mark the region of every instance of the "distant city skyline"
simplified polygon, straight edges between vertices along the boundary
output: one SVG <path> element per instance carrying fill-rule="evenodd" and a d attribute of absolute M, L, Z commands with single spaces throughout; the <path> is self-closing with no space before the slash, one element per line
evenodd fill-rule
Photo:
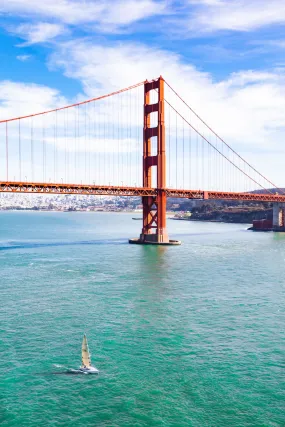
<path fill-rule="evenodd" d="M 98 196 L 74 195 L 43 194 L 42 194 L 0 193 L 0 210 L 9 208 L 10 209 L 16 208 L 27 209 L 36 208 L 45 209 L 52 205 L 55 208 L 59 210 L 68 210 L 66 209 L 79 210 L 84 206 L 85 210 L 89 207 L 99 208 L 102 207 L 110 206 L 110 210 L 113 207 L 122 208 L 125 204 L 134 208 L 141 207 L 141 201 L 137 198 Z"/>

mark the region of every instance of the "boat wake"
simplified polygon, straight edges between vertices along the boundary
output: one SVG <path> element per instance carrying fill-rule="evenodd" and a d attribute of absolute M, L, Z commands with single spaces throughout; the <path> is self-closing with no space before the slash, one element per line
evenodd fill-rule
<path fill-rule="evenodd" d="M 75 374 L 73 375 L 85 374 L 85 372 L 83 372 L 78 369 L 69 368 L 67 372 L 65 373 L 68 374 Z"/>
<path fill-rule="evenodd" d="M 75 369 L 64 366 L 65 365 L 54 364 L 53 366 L 59 369 L 59 370 L 51 373 L 54 375 L 72 375 L 86 374 L 89 372 L 84 372 L 79 369 Z"/>

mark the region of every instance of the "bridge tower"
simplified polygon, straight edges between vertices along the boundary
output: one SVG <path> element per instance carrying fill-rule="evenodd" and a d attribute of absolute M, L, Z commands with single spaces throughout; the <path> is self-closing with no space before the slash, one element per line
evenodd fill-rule
<path fill-rule="evenodd" d="M 157 79 L 150 82 L 146 81 L 144 85 L 144 118 L 143 141 L 143 187 L 152 188 L 153 168 L 156 167 L 156 196 L 142 196 L 143 214 L 143 227 L 139 239 L 132 239 L 128 242 L 139 244 L 170 245 L 178 245 L 182 242 L 169 239 L 166 224 L 166 204 L 167 200 L 166 191 L 166 163 L 165 140 L 165 126 L 164 103 L 164 80 L 161 76 Z M 151 113 L 157 113 L 157 126 L 151 128 Z M 151 103 L 151 91 L 155 91 L 157 96 L 157 103 Z M 156 154 L 152 155 L 152 138 L 156 138 Z"/>

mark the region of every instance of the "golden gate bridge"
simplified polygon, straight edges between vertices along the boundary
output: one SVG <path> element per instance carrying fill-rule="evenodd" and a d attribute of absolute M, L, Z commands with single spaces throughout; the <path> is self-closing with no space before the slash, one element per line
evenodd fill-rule
<path fill-rule="evenodd" d="M 196 199 L 233 200 L 274 202 L 273 223 L 275 228 L 284 228 L 284 214 L 285 192 L 259 172 L 224 141 L 184 100 L 163 77 L 149 81 L 145 81 L 111 93 L 63 107 L 42 112 L 0 121 L 0 192 L 128 196 L 142 196 L 143 214 L 143 227 L 139 238 L 129 241 L 133 243 L 160 244 L 176 244 L 180 242 L 169 239 L 166 226 L 166 197 Z"/>

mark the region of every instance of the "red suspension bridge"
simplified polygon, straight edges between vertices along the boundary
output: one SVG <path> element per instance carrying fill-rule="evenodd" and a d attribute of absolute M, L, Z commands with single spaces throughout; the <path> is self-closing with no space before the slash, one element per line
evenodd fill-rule
<path fill-rule="evenodd" d="M 143 205 L 143 226 L 140 238 L 131 242 L 162 244 L 176 243 L 168 238 L 166 226 L 166 197 L 197 199 L 219 199 L 275 202 L 278 207 L 278 226 L 284 226 L 284 210 L 279 203 L 285 203 L 285 193 L 259 172 L 228 145 L 214 130 L 210 128 L 161 76 L 153 81 L 145 81 L 121 90 L 89 100 L 43 112 L 0 121 L 0 192 L 100 195 L 129 196 L 141 196 Z"/>

